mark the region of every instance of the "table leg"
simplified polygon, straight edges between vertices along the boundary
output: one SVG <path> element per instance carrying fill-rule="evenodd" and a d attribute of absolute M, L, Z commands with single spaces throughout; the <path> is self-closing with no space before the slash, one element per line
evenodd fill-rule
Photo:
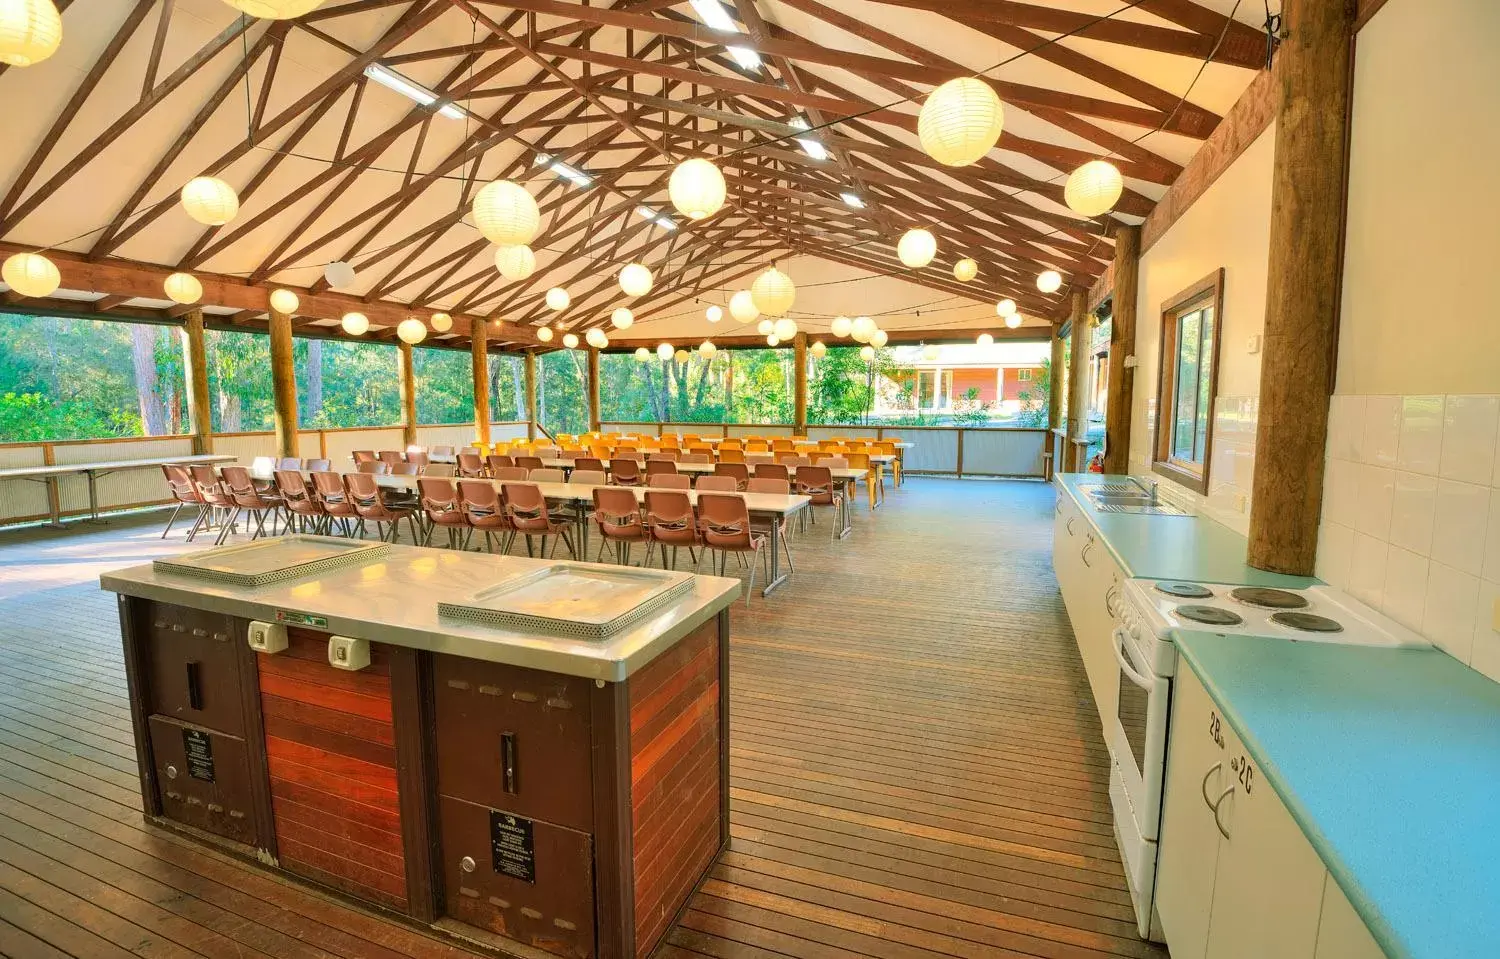
<path fill-rule="evenodd" d="M 852 479 L 844 481 L 844 495 L 840 497 L 840 503 L 836 514 L 839 524 L 837 535 L 838 539 L 845 539 L 852 531 L 852 516 L 851 505 L 857 494 L 857 482 Z"/>
<path fill-rule="evenodd" d="M 46 489 L 50 520 L 48 524 L 51 528 L 60 529 L 66 528 L 60 517 L 60 489 L 57 475 L 46 477 L 40 480 Z"/>
<path fill-rule="evenodd" d="M 93 470 L 87 470 L 85 474 L 87 480 L 88 486 L 90 509 L 90 519 L 95 522 L 99 521 L 98 505 L 97 501 L 96 474 Z"/>
<path fill-rule="evenodd" d="M 586 521 L 586 506 L 580 502 L 574 502 L 576 536 L 575 541 L 578 545 L 579 561 L 586 562 L 589 555 L 588 548 L 588 525 Z"/>
<path fill-rule="evenodd" d="M 781 573 L 779 559 L 780 547 L 780 517 L 772 513 L 767 547 L 770 551 L 770 567 L 769 580 L 762 592 L 763 597 L 768 595 L 790 578 L 790 573 Z"/>

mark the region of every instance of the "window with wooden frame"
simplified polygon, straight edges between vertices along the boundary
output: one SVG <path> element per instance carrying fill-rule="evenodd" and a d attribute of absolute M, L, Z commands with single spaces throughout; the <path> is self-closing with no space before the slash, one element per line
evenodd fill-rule
<path fill-rule="evenodd" d="M 1224 274 L 1222 267 L 1162 305 L 1161 336 L 1156 430 L 1153 442 L 1153 470 L 1201 494 L 1207 494 L 1222 321 Z"/>

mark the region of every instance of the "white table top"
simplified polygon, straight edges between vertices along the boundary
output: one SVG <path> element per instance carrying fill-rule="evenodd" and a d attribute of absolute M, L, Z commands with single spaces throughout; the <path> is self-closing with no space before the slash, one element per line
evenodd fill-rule
<path fill-rule="evenodd" d="M 0 468 L 0 479 L 24 478 L 29 479 L 42 479 L 50 477 L 81 474 L 93 472 L 107 472 L 138 468 L 157 468 L 167 465 L 185 465 L 216 464 L 236 461 L 237 456 L 222 454 L 190 454 L 184 455 L 121 460 L 100 461 L 25 467 Z"/>
<path fill-rule="evenodd" d="M 676 462 L 678 473 L 707 475 L 715 473 L 716 463 L 690 463 Z M 866 471 L 849 468 L 830 469 L 834 478 L 846 480 L 863 478 Z M 542 459 L 543 468 L 554 468 L 573 469 L 576 461 L 564 459 Z M 796 467 L 788 465 L 789 473 L 795 475 Z M 603 464 L 607 473 L 610 467 L 607 461 Z M 645 464 L 641 463 L 641 471 L 645 473 Z"/>

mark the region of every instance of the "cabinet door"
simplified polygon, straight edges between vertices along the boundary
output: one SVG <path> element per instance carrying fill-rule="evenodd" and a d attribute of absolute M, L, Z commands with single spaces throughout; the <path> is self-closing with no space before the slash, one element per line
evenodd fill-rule
<path fill-rule="evenodd" d="M 1082 611 L 1085 630 L 1077 636 L 1102 723 L 1108 723 L 1117 710 L 1120 677 L 1117 663 L 1112 650 L 1114 630 L 1118 624 L 1113 613 L 1114 591 L 1118 585 L 1119 570 L 1098 533 L 1090 526 L 1085 533 L 1079 548 L 1079 560 L 1084 586 Z"/>
<path fill-rule="evenodd" d="M 1355 911 L 1331 874 L 1325 884 L 1315 959 L 1385 959 L 1385 954 Z"/>
<path fill-rule="evenodd" d="M 1209 800 L 1217 800 L 1232 781 L 1227 768 L 1226 737 L 1231 733 L 1203 686 L 1185 665 L 1179 669 L 1173 687 L 1174 700 L 1165 773 L 1164 811 L 1159 851 L 1156 893 L 1156 907 L 1174 959 L 1202 959 L 1206 953 L 1211 909 L 1215 895 L 1214 880 L 1220 849 L 1220 835 Z"/>
<path fill-rule="evenodd" d="M 1218 821 L 1228 835 L 1219 846 L 1206 955 L 1210 959 L 1314 959 L 1326 868 L 1272 788 L 1262 780 L 1258 768 L 1234 733 L 1226 731 L 1224 771 L 1230 776 L 1231 791 L 1219 806 Z"/>
<path fill-rule="evenodd" d="M 244 735 L 243 702 L 236 635 L 243 637 L 229 617 L 166 604 L 151 604 L 145 616 L 150 643 L 148 656 L 147 707 L 150 712 L 237 736 Z"/>
<path fill-rule="evenodd" d="M 247 845 L 256 843 L 250 765 L 245 741 L 240 738 L 189 725 L 161 716 L 150 716 L 149 727 L 158 786 L 164 815 L 168 818 Z"/>
<path fill-rule="evenodd" d="M 1059 491 L 1055 509 L 1053 555 L 1054 568 L 1065 602 L 1070 607 L 1076 601 L 1078 585 L 1075 573 L 1077 548 L 1075 536 L 1082 536 L 1083 523 L 1071 501 Z"/>

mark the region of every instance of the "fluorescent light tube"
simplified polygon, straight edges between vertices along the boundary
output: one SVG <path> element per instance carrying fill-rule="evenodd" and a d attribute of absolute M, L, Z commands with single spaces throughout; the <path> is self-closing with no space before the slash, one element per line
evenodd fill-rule
<path fill-rule="evenodd" d="M 857 194 L 850 192 L 842 192 L 840 195 L 844 203 L 851 208 L 861 209 L 865 207 L 865 203 Z"/>
<path fill-rule="evenodd" d="M 810 137 L 796 137 L 795 139 L 807 155 L 818 161 L 828 160 L 829 154 L 825 147 L 817 140 Z M 790 119 L 789 125 L 796 129 L 803 130 L 811 129 L 809 123 L 801 116 Z"/>
<path fill-rule="evenodd" d="M 430 106 L 439 101 L 439 97 L 431 91 L 379 63 L 370 63 L 363 72 L 366 77 L 410 99 L 423 106 Z M 462 108 L 451 102 L 445 102 L 436 110 L 438 114 L 451 119 L 464 119 L 467 114 Z"/>
<path fill-rule="evenodd" d="M 713 29 L 725 32 L 738 32 L 736 24 L 722 5 L 718 0 L 690 0 L 691 5 L 706 25 Z"/>
<path fill-rule="evenodd" d="M 743 68 L 750 70 L 759 70 L 762 64 L 762 60 L 754 50 L 741 46 L 730 46 L 726 49 L 733 59 Z"/>

